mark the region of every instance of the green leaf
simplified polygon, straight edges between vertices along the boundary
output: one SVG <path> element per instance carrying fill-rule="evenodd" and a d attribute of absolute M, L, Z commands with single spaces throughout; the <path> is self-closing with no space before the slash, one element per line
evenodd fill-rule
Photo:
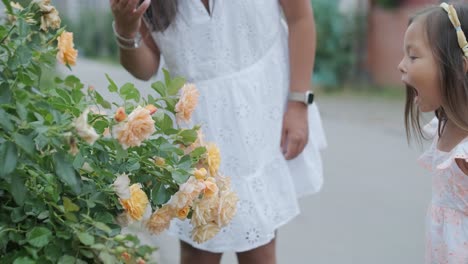
<path fill-rule="evenodd" d="M 110 234 L 112 231 L 110 227 L 109 228 L 106 224 L 99 222 L 97 222 L 93 225 L 95 225 L 95 227 L 107 233 L 108 234 Z"/>
<path fill-rule="evenodd" d="M 65 155 L 63 152 L 59 152 L 54 155 L 55 174 L 60 178 L 62 182 L 69 186 L 75 193 L 76 194 L 80 193 L 80 181 L 76 174 L 72 163 L 67 160 Z"/>
<path fill-rule="evenodd" d="M 125 83 L 120 89 L 120 94 L 123 99 L 128 100 L 133 100 L 138 103 L 140 100 L 140 93 L 132 83 Z"/>
<path fill-rule="evenodd" d="M 198 158 L 206 152 L 206 148 L 204 147 L 197 147 L 197 148 L 193 150 L 190 154 L 192 158 Z"/>
<path fill-rule="evenodd" d="M 28 232 L 26 236 L 28 240 L 28 243 L 35 247 L 40 248 L 45 246 L 48 244 L 52 234 L 50 230 L 44 227 L 35 227 L 30 231 Z"/>
<path fill-rule="evenodd" d="M 10 4 L 10 0 L 3 0 L 1 1 L 5 4 L 4 5 L 6 8 L 9 14 L 13 14 L 13 10 Z"/>
<path fill-rule="evenodd" d="M 14 61 L 15 60 L 17 60 L 17 63 L 21 65 L 26 65 L 30 63 L 32 55 L 31 48 L 26 45 L 22 45 L 20 46 L 19 46 L 15 53 Z M 27 29 L 25 26 L 24 31 L 25 31 L 24 34 L 27 34 Z"/>
<path fill-rule="evenodd" d="M 15 175 L 12 177 L 11 188 L 11 194 L 12 194 L 15 201 L 19 206 L 22 206 L 24 203 L 27 191 L 23 178 L 19 175 Z"/>
<path fill-rule="evenodd" d="M 18 259 L 17 257 L 13 263 L 14 264 L 35 264 L 36 262 L 28 257 L 18 257 Z"/>
<path fill-rule="evenodd" d="M 161 121 L 157 120 L 156 123 L 156 124 L 163 132 L 167 130 L 172 128 L 174 123 L 170 116 L 166 114 L 165 113 Z"/>
<path fill-rule="evenodd" d="M 11 121 L 11 115 L 6 112 L 2 109 L 0 107 L 0 123 L 1 127 L 0 128 L 4 129 L 8 131 L 13 131 L 14 129 L 13 123 Z"/>
<path fill-rule="evenodd" d="M 58 264 L 76 264 L 76 258 L 72 256 L 66 255 L 63 256 L 59 259 Z"/>
<path fill-rule="evenodd" d="M 178 135 L 180 136 L 182 141 L 185 145 L 189 145 L 193 143 L 197 138 L 197 131 L 195 130 L 184 130 Z"/>
<path fill-rule="evenodd" d="M 117 263 L 117 259 L 115 257 L 111 255 L 106 251 L 101 251 L 101 254 L 100 252 L 99 257 L 104 264 L 112 264 Z"/>
<path fill-rule="evenodd" d="M 27 218 L 27 216 L 24 212 L 22 208 L 23 207 L 17 207 L 19 208 L 14 208 L 11 213 L 10 217 L 13 222 L 14 223 L 18 223 L 22 221 Z"/>
<path fill-rule="evenodd" d="M 167 91 L 165 90 L 167 90 L 163 83 L 158 81 L 158 82 L 153 83 L 151 86 L 161 97 L 166 97 L 167 95 Z"/>
<path fill-rule="evenodd" d="M 2 104 L 6 104 L 10 103 L 12 96 L 12 94 L 8 83 L 6 82 L 4 82 L 0 84 L 0 105 Z"/>
<path fill-rule="evenodd" d="M 0 146 L 0 178 L 3 178 L 14 171 L 16 167 L 17 161 L 17 149 L 15 144 L 11 142 L 8 141 L 3 143 Z"/>
<path fill-rule="evenodd" d="M 164 78 L 166 87 L 170 87 L 169 86 L 171 82 L 171 78 L 170 74 L 168 70 L 163 68 L 162 71 L 163 69 Z"/>
<path fill-rule="evenodd" d="M 111 105 L 108 101 L 104 100 L 104 98 L 97 92 L 95 92 L 95 95 L 97 103 L 103 107 L 107 109 L 111 109 Z"/>
<path fill-rule="evenodd" d="M 34 154 L 34 143 L 33 138 L 30 134 L 30 136 L 26 136 L 18 133 L 13 134 L 13 138 L 15 142 L 21 149 L 27 153 L 27 154 L 32 155 Z"/>
<path fill-rule="evenodd" d="M 66 211 L 71 212 L 75 212 L 79 211 L 80 207 L 74 203 L 68 198 L 67 197 L 63 197 L 63 204 Z"/>
<path fill-rule="evenodd" d="M 186 174 L 184 174 L 178 171 L 174 171 L 173 173 L 172 171 L 172 177 L 178 184 L 182 184 L 185 183 L 188 179 L 190 175 Z"/>
<path fill-rule="evenodd" d="M 185 78 L 177 77 L 173 79 L 172 79 L 169 86 L 168 87 L 168 94 L 172 96 L 176 95 L 186 82 Z"/>
<path fill-rule="evenodd" d="M 89 246 L 94 244 L 94 236 L 90 235 L 89 233 L 81 232 L 82 233 L 78 233 L 78 237 L 81 242 L 85 245 Z"/>
<path fill-rule="evenodd" d="M 170 194 L 163 184 L 159 182 L 155 185 L 155 186 L 152 191 L 152 200 L 153 200 L 159 205 L 165 204 L 170 198 Z"/>
<path fill-rule="evenodd" d="M 112 80 L 108 74 L 105 74 L 106 77 L 110 84 L 109 83 L 108 90 L 111 92 L 118 92 L 118 87 L 114 81 Z"/>

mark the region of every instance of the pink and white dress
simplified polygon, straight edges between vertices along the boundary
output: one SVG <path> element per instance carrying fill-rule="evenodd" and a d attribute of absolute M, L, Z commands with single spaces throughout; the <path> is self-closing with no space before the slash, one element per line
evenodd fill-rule
<path fill-rule="evenodd" d="M 435 117 L 432 122 L 425 127 L 425 132 L 434 137 L 431 147 L 421 156 L 419 160 L 421 164 L 432 172 L 432 199 L 427 216 L 426 263 L 435 264 L 468 264 L 468 178 L 456 163 L 456 159 L 468 160 L 468 138 L 466 138 L 449 152 L 441 151 L 437 149 L 437 144 L 438 140 L 437 129 L 438 120 Z"/>

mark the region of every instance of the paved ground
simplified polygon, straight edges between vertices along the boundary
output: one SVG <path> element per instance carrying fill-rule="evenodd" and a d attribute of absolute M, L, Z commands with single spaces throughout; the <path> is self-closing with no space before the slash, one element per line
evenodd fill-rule
<path fill-rule="evenodd" d="M 424 252 L 424 217 L 427 204 L 430 198 L 430 181 L 416 162 L 420 147 L 407 147 L 402 120 L 403 103 L 399 102 L 367 97 L 322 96 L 317 98 L 328 138 L 329 146 L 323 154 L 325 170 L 325 186 L 320 194 L 306 198 L 301 201 L 302 214 L 279 231 L 278 250 L 279 263 L 310 264 L 408 264 L 422 263 Z M 103 73 L 109 73 L 119 85 L 134 80 L 120 67 L 105 65 L 81 59 L 71 73 L 81 78 L 84 83 L 93 85 L 99 90 L 106 91 L 107 83 Z M 167 264 L 178 263 L 178 241 L 173 238 L 164 236 L 157 239 L 161 249 L 161 263 Z M 227 253 L 222 264 L 236 263 L 233 253 Z M 135 82 L 143 92 L 149 85 L 143 82 Z"/>

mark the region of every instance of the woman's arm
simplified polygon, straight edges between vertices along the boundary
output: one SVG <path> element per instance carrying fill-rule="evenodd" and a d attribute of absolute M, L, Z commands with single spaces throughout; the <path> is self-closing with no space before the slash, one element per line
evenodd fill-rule
<path fill-rule="evenodd" d="M 120 48 L 120 62 L 126 70 L 130 73 L 135 77 L 142 80 L 148 80 L 155 75 L 158 69 L 160 61 L 160 53 L 159 49 L 152 38 L 151 33 L 148 29 L 146 25 L 142 22 L 140 28 L 140 32 L 143 37 L 143 40 L 140 47 L 136 49 L 126 49 Z"/>
<path fill-rule="evenodd" d="M 316 36 L 315 25 L 312 8 L 309 0 L 280 0 L 281 5 L 282 5 L 289 29 L 289 41 L 290 69 L 291 78 L 290 85 L 290 90 L 297 92 L 304 92 L 310 89 L 311 79 L 315 57 L 316 43 Z"/>
<path fill-rule="evenodd" d="M 120 47 L 120 61 L 124 68 L 134 76 L 137 78 L 144 80 L 149 80 L 158 70 L 160 59 L 160 52 L 153 40 L 150 32 L 143 21 L 143 15 L 149 7 L 151 2 L 150 0 L 143 0 L 140 5 L 140 0 L 110 0 L 111 7 L 115 20 L 115 32 L 120 36 L 126 39 L 132 39 L 136 37 L 138 30 L 143 37 L 143 40 L 138 48 L 133 48 L 129 49 Z"/>
<path fill-rule="evenodd" d="M 312 7 L 309 0 L 280 0 L 287 22 L 289 30 L 288 40 L 289 46 L 290 68 L 290 79 L 289 90 L 292 92 L 305 92 L 310 90 L 311 80 L 315 56 L 316 39 L 315 26 Z M 308 122 L 307 105 L 299 102 L 288 101 L 287 107 L 283 121 L 283 128 L 281 142 L 281 146 L 286 159 L 292 159 L 298 156 L 302 152 L 308 141 Z"/>

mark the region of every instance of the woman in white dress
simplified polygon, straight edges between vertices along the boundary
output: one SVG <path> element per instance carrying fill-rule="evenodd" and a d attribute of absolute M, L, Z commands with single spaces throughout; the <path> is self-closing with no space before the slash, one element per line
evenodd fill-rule
<path fill-rule="evenodd" d="M 319 150 L 325 147 L 325 139 L 318 110 L 309 91 L 315 52 L 315 26 L 310 0 L 109 0 L 115 19 L 115 27 L 122 65 L 137 78 L 148 80 L 157 72 L 162 55 L 171 74 L 184 77 L 196 85 L 200 92 L 200 101 L 192 119 L 193 124 L 201 124 L 207 141 L 216 142 L 220 148 L 222 157 L 220 172 L 231 177 L 233 189 L 239 196 L 238 211 L 231 224 L 212 239 L 202 244 L 195 243 L 190 237 L 191 228 L 188 221 L 175 220 L 171 223 L 170 232 L 178 236 L 181 241 L 181 263 L 219 263 L 223 252 L 236 251 L 240 263 L 276 263 L 275 244 L 275 233 L 278 228 L 299 214 L 298 197 L 319 191 L 322 184 L 322 166 Z"/>

